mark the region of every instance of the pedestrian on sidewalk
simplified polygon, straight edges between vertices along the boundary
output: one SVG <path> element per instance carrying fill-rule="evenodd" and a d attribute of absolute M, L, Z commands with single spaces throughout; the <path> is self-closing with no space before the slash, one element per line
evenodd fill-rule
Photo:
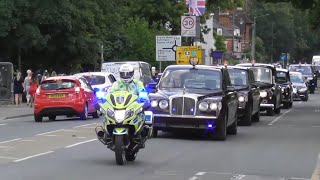
<path fill-rule="evenodd" d="M 27 104 L 27 106 L 29 106 L 30 100 L 30 96 L 29 92 L 30 84 L 32 73 L 32 71 L 31 70 L 27 70 L 27 76 L 24 81 L 24 90 L 26 94 Z"/>
<path fill-rule="evenodd" d="M 49 77 L 50 77 L 49 73 L 46 69 L 45 72 L 44 72 L 42 77 L 41 82 L 48 78 Z"/>
<path fill-rule="evenodd" d="M 37 88 L 38 90 L 39 82 L 37 76 L 39 75 L 35 73 L 33 73 L 31 77 L 30 84 L 29 92 L 30 96 L 30 107 L 33 107 L 34 99 L 36 92 Z"/>
<path fill-rule="evenodd" d="M 14 79 L 14 89 L 15 101 L 16 107 L 21 107 L 22 100 L 22 96 L 24 89 L 24 80 L 21 75 L 21 73 L 17 71 L 16 76 Z"/>
<path fill-rule="evenodd" d="M 57 74 L 54 70 L 53 72 L 52 70 L 51 77 L 53 77 L 57 76 Z"/>

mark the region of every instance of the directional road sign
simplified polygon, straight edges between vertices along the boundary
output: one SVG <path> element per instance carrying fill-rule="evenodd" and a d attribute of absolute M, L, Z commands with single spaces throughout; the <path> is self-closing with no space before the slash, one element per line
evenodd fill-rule
<path fill-rule="evenodd" d="M 286 58 L 286 53 L 281 53 L 280 60 L 282 61 L 286 61 L 287 57 Z"/>
<path fill-rule="evenodd" d="M 202 47 L 200 46 L 179 46 L 181 47 L 177 47 L 176 56 L 177 57 L 176 62 L 178 64 L 189 64 L 189 60 L 192 58 L 198 59 L 200 65 L 201 63 L 202 65 Z"/>
<path fill-rule="evenodd" d="M 159 61 L 176 61 L 176 50 L 177 46 L 181 46 L 181 36 L 156 36 L 156 60 Z"/>

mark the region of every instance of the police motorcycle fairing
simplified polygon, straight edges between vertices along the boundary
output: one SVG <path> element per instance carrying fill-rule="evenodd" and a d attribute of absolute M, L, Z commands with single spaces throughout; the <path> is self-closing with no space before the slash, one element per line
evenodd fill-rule
<path fill-rule="evenodd" d="M 150 104 L 147 92 L 140 92 L 139 96 L 126 91 L 117 91 L 107 95 L 105 103 L 101 104 L 97 104 L 96 106 L 102 113 L 104 117 L 103 126 L 96 127 L 96 133 L 99 140 L 110 149 L 115 152 L 115 158 L 118 165 L 123 165 L 125 160 L 130 161 L 134 161 L 139 150 L 145 147 L 145 143 L 148 138 L 150 138 L 152 134 L 153 114 L 151 111 L 144 111 Z"/>

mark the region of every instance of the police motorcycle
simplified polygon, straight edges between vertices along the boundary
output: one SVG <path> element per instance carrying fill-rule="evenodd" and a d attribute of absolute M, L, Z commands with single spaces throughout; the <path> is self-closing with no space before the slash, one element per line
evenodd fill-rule
<path fill-rule="evenodd" d="M 126 91 L 116 91 L 115 93 L 107 94 L 105 103 L 100 103 L 96 105 L 96 108 L 100 110 L 104 117 L 103 126 L 97 126 L 95 130 L 99 140 L 110 149 L 115 152 L 115 157 L 117 165 L 123 165 L 125 161 L 134 161 L 139 150 L 145 147 L 145 142 L 150 138 L 152 134 L 153 114 L 151 111 L 144 111 L 144 109 L 148 108 L 150 104 L 147 92 L 140 92 L 139 96 Z"/>

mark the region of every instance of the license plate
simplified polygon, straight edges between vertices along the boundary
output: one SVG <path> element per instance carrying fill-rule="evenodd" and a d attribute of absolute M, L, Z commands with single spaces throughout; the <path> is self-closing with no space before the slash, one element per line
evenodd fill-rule
<path fill-rule="evenodd" d="M 65 94 L 53 94 L 48 96 L 50 97 L 48 98 L 65 98 L 66 97 Z"/>

